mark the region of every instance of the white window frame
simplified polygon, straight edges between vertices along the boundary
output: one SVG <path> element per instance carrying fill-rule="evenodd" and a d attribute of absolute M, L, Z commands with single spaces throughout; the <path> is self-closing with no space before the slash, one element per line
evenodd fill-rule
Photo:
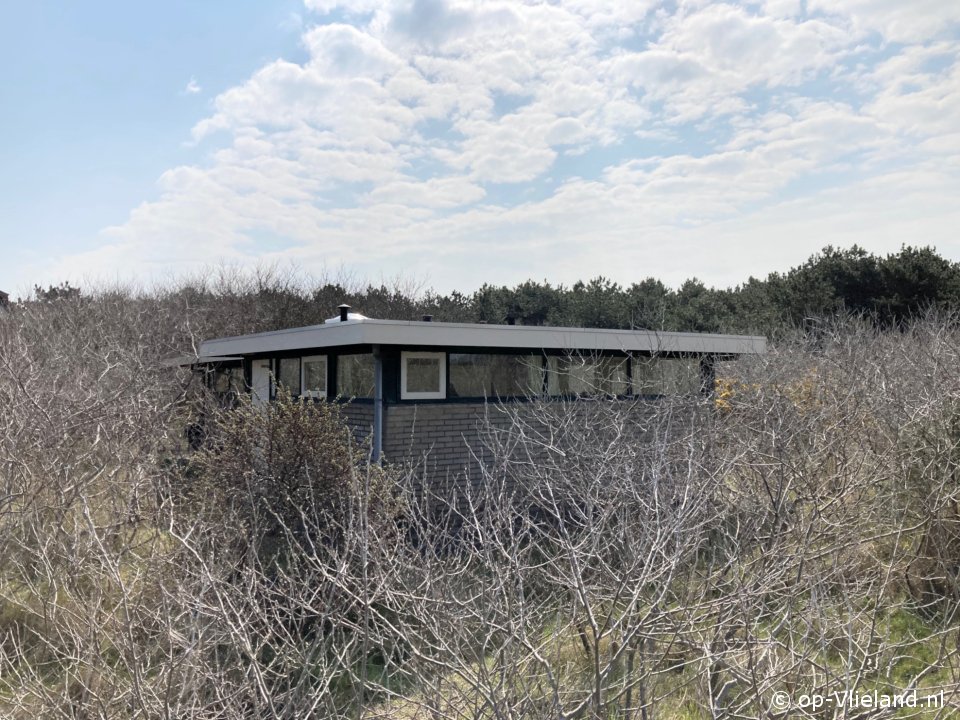
<path fill-rule="evenodd" d="M 446 387 L 447 383 L 446 372 L 446 352 L 423 352 L 401 351 L 401 399 L 446 399 Z M 439 361 L 439 391 L 411 392 L 407 390 L 407 363 L 408 359 L 435 359 Z"/>
<path fill-rule="evenodd" d="M 326 355 L 313 355 L 311 356 L 304 356 L 300 358 L 301 376 L 301 396 L 305 398 L 318 399 L 325 399 L 327 396 L 327 387 L 329 380 L 329 357 Z M 307 362 L 323 360 L 325 369 L 323 380 L 323 389 L 318 391 L 316 390 L 307 390 L 305 380 L 305 366 Z"/>

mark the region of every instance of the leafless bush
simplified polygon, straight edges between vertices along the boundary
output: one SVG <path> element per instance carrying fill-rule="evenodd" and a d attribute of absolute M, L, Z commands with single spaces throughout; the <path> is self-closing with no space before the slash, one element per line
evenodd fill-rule
<path fill-rule="evenodd" d="M 958 650 L 960 337 L 955 319 L 931 317 L 888 333 L 850 319 L 829 321 L 758 358 L 723 369 L 718 399 L 552 402 L 491 407 L 502 416 L 485 430 L 480 481 L 432 491 L 371 465 L 328 405 L 310 406 L 287 400 L 263 412 L 246 406 L 220 417 L 204 452 L 187 458 L 181 434 L 201 390 L 188 374 L 161 366 L 162 357 L 191 350 L 197 337 L 255 329 L 292 305 L 258 310 L 228 278 L 154 295 L 121 289 L 17 306 L 0 318 L 0 716 L 14 718 L 724 718 L 893 716 L 885 709 L 797 708 L 803 693 L 944 691 L 945 708 L 904 710 L 900 716 L 948 717 L 957 711 Z M 776 692 L 789 692 L 793 706 L 778 706 Z"/>
<path fill-rule="evenodd" d="M 214 522 L 225 513 L 242 521 L 243 528 L 238 537 L 245 543 L 256 542 L 274 546 L 283 543 L 283 535 L 292 531 L 301 536 L 321 528 L 305 525 L 305 510 L 310 509 L 309 519 L 316 520 L 322 513 L 340 517 L 347 511 L 351 497 L 357 493 L 355 471 L 365 463 L 368 448 L 356 440 L 341 416 L 339 403 L 300 402 L 281 387 L 276 400 L 265 407 L 259 407 L 243 397 L 237 406 L 216 412 L 207 419 L 208 428 L 203 447 L 191 455 L 185 467 L 181 490 L 184 506 L 204 507 L 208 518 Z M 397 511 L 385 473 L 378 467 L 370 467 L 372 511 L 385 523 Z M 337 542 L 340 528 L 334 534 L 324 533 L 316 542 Z"/>

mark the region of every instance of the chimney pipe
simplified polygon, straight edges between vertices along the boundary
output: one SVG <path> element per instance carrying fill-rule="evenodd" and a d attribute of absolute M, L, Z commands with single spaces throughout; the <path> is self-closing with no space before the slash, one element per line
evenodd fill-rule
<path fill-rule="evenodd" d="M 345 323 L 348 319 L 349 312 L 352 307 L 346 304 L 342 304 L 338 306 L 340 313 L 340 321 Z"/>
<path fill-rule="evenodd" d="M 516 322 L 516 318 L 512 315 L 508 315 L 506 319 L 507 325 L 513 326 Z"/>
<path fill-rule="evenodd" d="M 433 316 L 432 314 L 424 314 L 422 317 L 422 321 L 425 322 L 432 322 Z"/>

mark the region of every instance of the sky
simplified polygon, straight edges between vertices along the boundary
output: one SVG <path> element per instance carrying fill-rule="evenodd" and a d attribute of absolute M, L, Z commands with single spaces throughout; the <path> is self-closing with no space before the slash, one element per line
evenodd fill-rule
<path fill-rule="evenodd" d="M 617 0 L 169 0 L 163 3 L 33 1 L 5 6 L 0 45 L 0 289 L 22 294 L 36 283 L 154 282 L 216 266 L 248 268 L 270 264 L 317 276 L 346 273 L 372 282 L 403 277 L 444 292 L 534 279 L 566 284 L 601 276 L 627 285 L 653 275 L 674 286 L 691 277 L 724 287 L 800 264 L 827 244 L 886 254 L 907 245 L 936 247 L 946 258 L 960 259 L 960 1 L 949 0 L 764 0 L 749 2 Z"/>

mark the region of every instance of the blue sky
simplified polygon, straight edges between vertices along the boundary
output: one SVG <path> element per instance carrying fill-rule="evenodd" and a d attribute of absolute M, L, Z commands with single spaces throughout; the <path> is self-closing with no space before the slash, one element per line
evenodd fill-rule
<path fill-rule="evenodd" d="M 34 282 L 35 264 L 99 247 L 101 229 L 122 222 L 136 204 L 156 196 L 156 179 L 173 164 L 203 161 L 203 152 L 186 146 L 190 127 L 209 112 L 211 94 L 240 82 L 259 67 L 277 57 L 302 55 L 296 18 L 303 8 L 298 1 L 266 3 L 250 0 L 225 3 L 178 0 L 162 3 L 105 2 L 73 3 L 35 0 L 6 6 L 0 30 L 0 67 L 4 68 L 0 94 L 0 239 L 7 261 L 0 269 L 0 283 L 7 286 Z M 191 95 L 184 90 L 193 77 L 205 91 Z"/>
<path fill-rule="evenodd" d="M 675 284 L 692 275 L 722 286 L 795 265 L 828 243 L 894 252 L 902 244 L 932 244 L 949 257 L 960 260 L 960 4 L 935 0 L 758 0 L 754 2 L 615 0 L 338 0 L 133 3 L 36 1 L 7 7 L 0 31 L 0 249 L 0 287 L 16 293 L 35 283 L 156 280 L 218 264 L 280 263 L 315 275 L 345 272 L 368 279 L 409 277 L 444 291 L 535 278 L 567 283 L 601 274 L 626 284 L 653 275 Z"/>

